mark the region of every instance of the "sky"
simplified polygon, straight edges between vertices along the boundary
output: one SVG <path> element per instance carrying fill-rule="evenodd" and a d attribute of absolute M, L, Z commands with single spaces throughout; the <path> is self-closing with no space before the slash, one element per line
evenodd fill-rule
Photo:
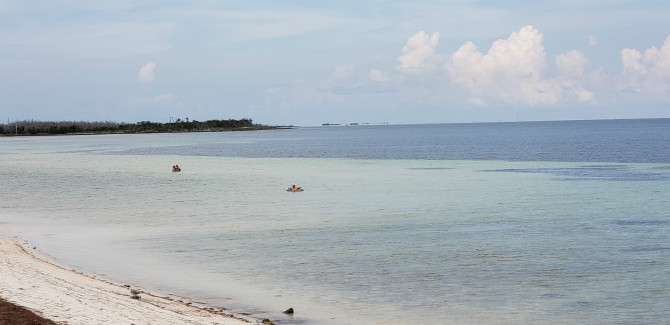
<path fill-rule="evenodd" d="M 595 0 L 533 1 L 521 0 L 305 1 L 124 0 L 104 1 L 76 0 L 0 0 L 0 123 L 15 120 L 149 122 L 249 118 L 259 124 L 308 126 L 329 123 L 437 123 L 583 119 L 670 118 L 670 2 L 663 0 Z"/>

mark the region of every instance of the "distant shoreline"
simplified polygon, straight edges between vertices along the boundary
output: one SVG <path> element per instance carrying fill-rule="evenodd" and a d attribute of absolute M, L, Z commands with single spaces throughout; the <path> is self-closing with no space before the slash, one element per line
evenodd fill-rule
<path fill-rule="evenodd" d="M 206 132 L 250 131 L 292 128 L 294 126 L 272 126 L 256 124 L 250 119 L 209 120 L 203 122 L 178 119 L 174 122 L 166 123 L 160 123 L 148 121 L 143 121 L 132 124 L 127 123 L 107 122 L 67 121 L 18 121 L 6 124 L 0 124 L 0 136 L 40 136 L 63 135 L 84 135 L 107 134 L 130 134 L 153 133 L 171 133 Z"/>

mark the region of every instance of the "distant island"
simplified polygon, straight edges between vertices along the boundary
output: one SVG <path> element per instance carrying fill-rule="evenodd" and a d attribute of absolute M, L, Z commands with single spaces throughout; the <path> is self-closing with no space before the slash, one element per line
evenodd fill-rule
<path fill-rule="evenodd" d="M 143 121 L 135 123 L 99 122 L 77 121 L 36 121 L 32 120 L 18 121 L 6 124 L 0 124 L 0 135 L 7 136 L 56 135 L 79 134 L 113 134 L 136 133 L 160 133 L 183 132 L 211 132 L 257 130 L 262 130 L 284 128 L 288 127 L 283 127 L 254 124 L 251 119 L 208 120 L 203 122 L 194 120 L 189 121 L 187 117 L 185 120 L 177 119 L 173 122 L 166 123 L 162 123 L 147 121 Z"/>

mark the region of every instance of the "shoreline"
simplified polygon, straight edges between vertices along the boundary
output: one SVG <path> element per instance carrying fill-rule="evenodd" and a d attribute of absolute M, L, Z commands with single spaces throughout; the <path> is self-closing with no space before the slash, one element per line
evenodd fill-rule
<path fill-rule="evenodd" d="M 201 324 L 242 325 L 253 324 L 256 319 L 246 319 L 241 315 L 233 314 L 222 308 L 196 306 L 192 303 L 165 297 L 156 296 L 145 292 L 140 288 L 130 288 L 130 286 L 117 284 L 72 270 L 53 263 L 38 255 L 18 240 L 0 236 L 0 298 L 14 305 L 31 311 L 39 316 L 59 324 L 98 324 L 111 322 L 119 324 Z M 138 299 L 133 297 L 131 289 L 140 291 Z"/>

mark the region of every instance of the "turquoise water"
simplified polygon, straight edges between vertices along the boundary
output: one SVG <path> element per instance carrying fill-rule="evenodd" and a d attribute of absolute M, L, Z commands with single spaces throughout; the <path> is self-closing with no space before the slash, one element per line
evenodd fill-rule
<path fill-rule="evenodd" d="M 348 129 L 319 128 L 310 130 L 285 130 L 264 132 L 11 138 L 0 138 L 0 233 L 24 239 L 58 262 L 89 273 L 166 295 L 175 295 L 288 324 L 654 324 L 670 322 L 668 275 L 670 268 L 670 164 L 657 157 L 651 163 L 610 160 L 543 161 L 484 159 L 402 159 L 383 153 L 391 148 L 425 148 L 420 140 L 434 133 L 418 127 L 424 135 L 403 138 L 416 142 L 415 146 L 387 143 L 380 147 L 356 139 Z M 282 155 L 286 146 L 297 152 L 301 142 L 307 153 L 326 143 L 329 149 L 322 154 Z M 259 150 L 241 155 L 223 154 L 216 150 L 243 146 Z M 605 132 L 607 141 L 592 140 L 593 146 L 607 152 L 604 144 L 617 134 Z M 284 191 L 293 182 L 306 189 L 299 194 Z M 385 158 L 367 158 L 355 152 L 376 151 Z M 297 312 L 291 317 L 280 313 L 291 306 Z M 337 158 L 337 150 L 359 157 Z M 181 165 L 182 173 L 171 173 L 173 164 Z M 372 128 L 362 133 L 379 132 Z"/>

